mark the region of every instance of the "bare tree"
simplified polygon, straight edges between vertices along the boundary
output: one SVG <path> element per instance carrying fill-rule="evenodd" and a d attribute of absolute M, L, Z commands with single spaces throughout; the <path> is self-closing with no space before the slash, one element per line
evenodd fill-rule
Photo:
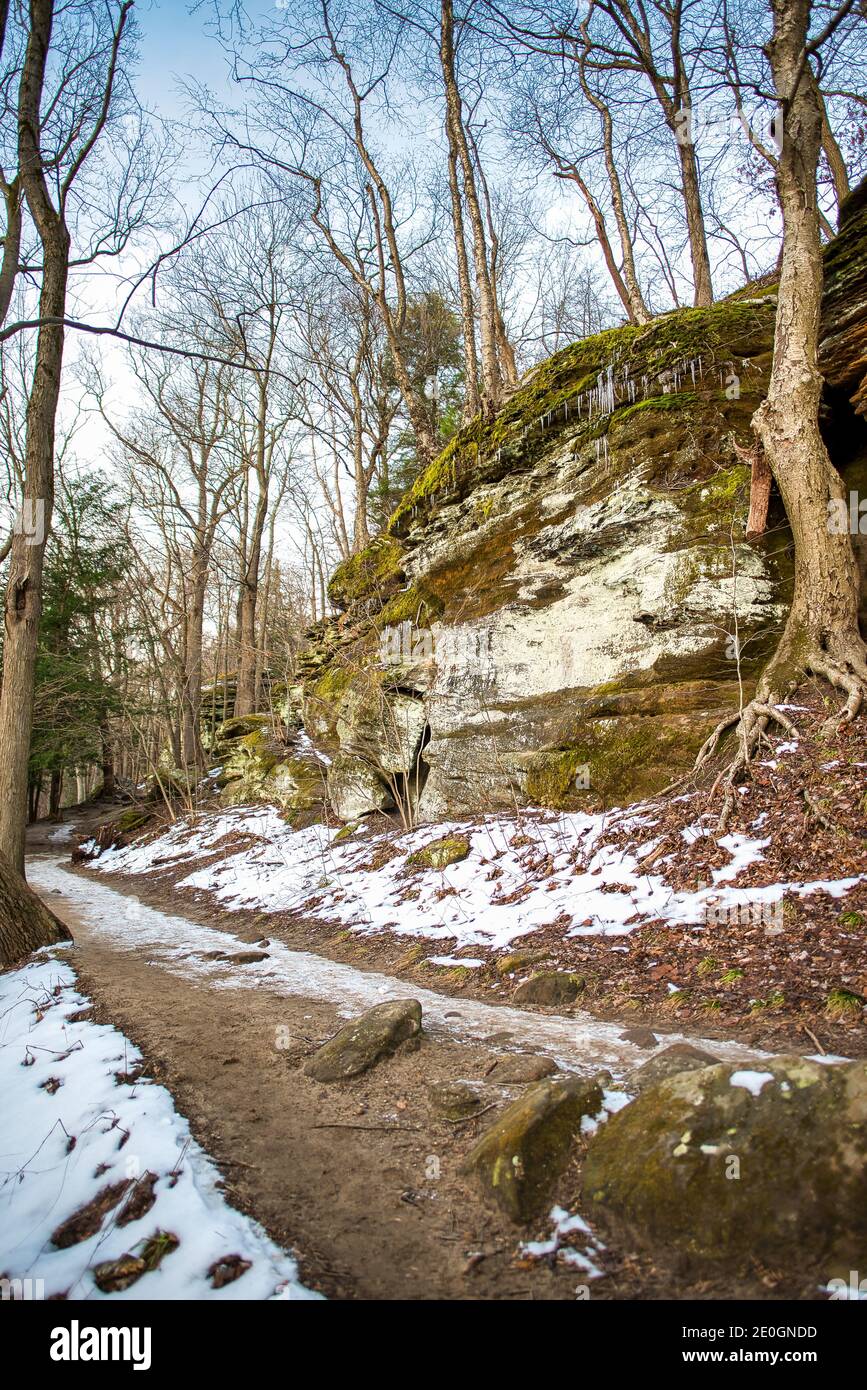
<path fill-rule="evenodd" d="M 30 0 L 28 28 L 18 94 L 18 156 L 21 187 L 43 251 L 36 358 L 27 411 L 23 496 L 25 511 L 37 521 L 35 530 L 22 528 L 13 536 L 6 593 L 3 683 L 0 692 L 0 852 L 23 874 L 27 795 L 27 771 L 45 546 L 53 504 L 55 425 L 60 389 L 71 244 L 70 220 L 76 216 L 75 196 L 91 158 L 112 119 L 118 90 L 118 62 L 129 27 L 130 0 L 97 8 L 87 4 L 66 6 L 56 34 L 54 0 Z M 55 91 L 45 91 L 52 46 L 76 58 L 73 66 L 61 68 Z"/>

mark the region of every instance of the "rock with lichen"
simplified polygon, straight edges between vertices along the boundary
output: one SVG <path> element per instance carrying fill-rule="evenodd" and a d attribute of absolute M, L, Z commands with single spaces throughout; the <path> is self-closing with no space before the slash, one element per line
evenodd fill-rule
<path fill-rule="evenodd" d="M 564 1076 L 542 1081 L 526 1090 L 522 1096 L 505 1110 L 469 1153 L 464 1164 L 465 1171 L 475 1175 L 487 1197 L 501 1207 L 512 1220 L 523 1223 L 533 1219 L 549 1199 L 554 1185 L 568 1163 L 584 1117 L 597 1115 L 602 1105 L 602 1093 L 597 1083 L 573 1076 Z"/>
<path fill-rule="evenodd" d="M 867 1256 L 867 1062 L 825 1066 L 802 1057 L 777 1057 L 748 1067 L 720 1064 L 679 1074 L 649 1088 L 600 1128 L 590 1143 L 583 1171 L 584 1193 L 604 1219 L 650 1249 L 675 1251 L 719 1267 L 737 1267 L 756 1260 L 776 1268 L 814 1269 L 826 1278 L 864 1267 Z"/>

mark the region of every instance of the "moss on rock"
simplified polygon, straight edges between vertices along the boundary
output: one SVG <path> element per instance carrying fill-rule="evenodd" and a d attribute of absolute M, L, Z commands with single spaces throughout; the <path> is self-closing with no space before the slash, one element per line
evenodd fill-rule
<path fill-rule="evenodd" d="M 462 861 L 469 855 L 470 847 L 468 840 L 458 836 L 449 836 L 435 841 L 411 853 L 407 858 L 407 865 L 412 868 L 419 869 L 433 868 L 442 870 L 452 864 Z"/>
<path fill-rule="evenodd" d="M 584 1167 L 584 1191 L 601 1216 L 659 1253 L 670 1247 L 707 1265 L 741 1267 L 755 1260 L 775 1268 L 816 1271 L 826 1278 L 863 1266 L 867 1255 L 867 1062 L 827 1067 L 797 1056 L 765 1060 L 748 1070 L 727 1063 L 681 1074 L 643 1091 L 639 1098 L 610 1119 L 592 1139 Z"/>
<path fill-rule="evenodd" d="M 596 1115 L 602 1107 L 602 1093 L 598 1083 L 572 1076 L 543 1081 L 530 1087 L 521 1098 L 508 1107 L 474 1147 L 465 1161 L 464 1170 L 477 1176 L 487 1197 L 498 1204 L 513 1221 L 524 1223 L 535 1217 L 549 1198 L 554 1184 L 568 1163 L 583 1117 Z"/>

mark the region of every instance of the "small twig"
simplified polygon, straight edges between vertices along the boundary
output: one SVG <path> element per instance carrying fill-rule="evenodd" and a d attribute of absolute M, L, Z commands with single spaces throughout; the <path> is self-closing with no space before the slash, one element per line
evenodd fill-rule
<path fill-rule="evenodd" d="M 477 1119 L 482 1115 L 495 1108 L 498 1102 L 492 1102 L 492 1103 L 475 1112 L 471 1115 L 454 1120 L 446 1118 L 448 1123 L 456 1127 Z"/>
<path fill-rule="evenodd" d="M 827 1055 L 826 1051 L 816 1036 L 808 1026 L 802 1023 L 802 1028 L 803 1030 L 813 1042 L 822 1056 L 826 1056 Z"/>

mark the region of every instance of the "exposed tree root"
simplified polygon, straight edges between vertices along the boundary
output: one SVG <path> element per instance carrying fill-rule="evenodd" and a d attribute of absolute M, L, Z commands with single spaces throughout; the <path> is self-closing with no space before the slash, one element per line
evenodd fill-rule
<path fill-rule="evenodd" d="M 697 773 L 714 757 L 725 733 L 736 728 L 737 750 L 729 764 L 717 775 L 710 792 L 711 801 L 722 788 L 723 799 L 717 826 L 718 834 L 725 831 L 737 801 L 737 786 L 748 773 L 753 758 L 763 742 L 768 744 L 767 731 L 771 724 L 776 724 L 791 736 L 797 737 L 797 727 L 780 707 L 786 682 L 779 680 L 777 673 L 782 663 L 774 659 L 763 675 L 756 697 L 740 710 L 720 721 L 699 750 L 692 772 Z M 851 644 L 843 656 L 837 657 L 816 648 L 802 663 L 803 674 L 812 674 L 822 678 L 846 697 L 844 707 L 823 724 L 822 733 L 829 734 L 852 722 L 860 712 L 867 696 L 867 662 L 863 645 L 858 641 Z"/>

